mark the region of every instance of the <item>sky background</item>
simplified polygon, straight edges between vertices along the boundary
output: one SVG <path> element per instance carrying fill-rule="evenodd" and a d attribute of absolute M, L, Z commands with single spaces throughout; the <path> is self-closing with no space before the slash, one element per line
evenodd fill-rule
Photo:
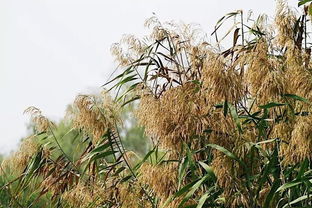
<path fill-rule="evenodd" d="M 105 83 L 116 66 L 110 52 L 110 46 L 121 39 L 123 34 L 132 34 L 141 36 L 147 33 L 143 25 L 145 20 L 155 13 L 161 21 L 182 21 L 186 23 L 199 23 L 203 30 L 210 34 L 217 20 L 228 12 L 241 9 L 247 12 L 252 9 L 255 14 L 265 13 L 273 18 L 275 7 L 275 0 L 155 0 L 0 0 L 0 135 L 0 153 L 7 154 L 16 148 L 21 138 L 27 134 L 26 126 L 29 121 L 29 115 L 23 115 L 23 111 L 30 106 L 35 106 L 41 109 L 45 115 L 54 120 L 58 120 L 64 115 L 67 104 L 71 103 L 77 94 L 98 91 L 101 85 Z M 289 6 L 296 7 L 297 0 L 288 0 Z"/>

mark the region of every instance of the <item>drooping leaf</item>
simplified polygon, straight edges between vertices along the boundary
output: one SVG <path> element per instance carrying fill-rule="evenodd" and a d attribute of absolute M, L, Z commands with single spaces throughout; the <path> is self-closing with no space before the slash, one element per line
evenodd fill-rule
<path fill-rule="evenodd" d="M 204 196 L 203 194 L 199 200 L 198 205 L 197 204 L 196 208 L 202 208 L 205 202 L 209 196 L 209 193 L 208 192 L 204 194 Z"/>
<path fill-rule="evenodd" d="M 284 97 L 292 98 L 292 99 L 300 101 L 307 103 L 311 103 L 310 102 L 308 99 L 301 97 L 297 95 L 291 94 L 283 94 Z"/>
<path fill-rule="evenodd" d="M 223 153 L 230 158 L 238 162 L 245 168 L 247 168 L 245 163 L 242 161 L 235 155 L 231 152 L 223 147 L 216 144 L 208 144 L 207 147 L 210 147 L 215 149 Z"/>
<path fill-rule="evenodd" d="M 240 28 L 236 28 L 238 29 L 235 29 L 233 37 L 233 48 L 235 46 L 239 37 L 239 32 Z"/>
<path fill-rule="evenodd" d="M 292 205 L 293 205 L 304 200 L 308 199 L 310 197 L 311 199 L 311 193 L 310 195 L 309 194 L 301 196 L 290 202 L 284 205 L 282 208 L 292 207 Z M 311 206 L 307 207 L 304 208 L 309 208 L 311 207 Z M 303 208 L 305 207 L 301 207 Z"/>
<path fill-rule="evenodd" d="M 195 192 L 202 184 L 203 183 L 209 178 L 211 177 L 209 176 L 211 175 L 207 174 L 198 181 L 191 187 L 189 192 L 185 195 L 187 196 L 184 196 L 182 201 L 180 203 L 178 207 L 180 208 L 183 207 L 184 204 L 192 197 Z"/>
<path fill-rule="evenodd" d="M 270 102 L 272 103 L 267 103 L 269 104 L 258 106 L 262 109 L 267 109 L 275 107 L 283 106 L 288 105 L 284 103 L 280 103 Z"/>
<path fill-rule="evenodd" d="M 210 178 L 215 178 L 216 177 L 213 171 L 212 167 L 208 166 L 206 163 L 199 161 L 197 162 L 205 169 L 206 173 L 210 175 L 212 177 Z"/>
<path fill-rule="evenodd" d="M 299 0 L 298 4 L 298 8 L 299 7 L 307 3 L 312 2 L 312 0 Z"/>
<path fill-rule="evenodd" d="M 235 122 L 239 132 L 242 133 L 243 133 L 241 125 L 239 118 L 239 117 L 235 108 L 232 104 L 228 104 L 230 111 L 231 115 Z"/>

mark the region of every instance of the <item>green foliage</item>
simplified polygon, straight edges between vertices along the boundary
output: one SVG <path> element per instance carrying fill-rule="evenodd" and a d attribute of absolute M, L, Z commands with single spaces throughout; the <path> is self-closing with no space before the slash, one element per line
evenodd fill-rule
<path fill-rule="evenodd" d="M 144 128 L 140 126 L 137 122 L 137 120 L 134 115 L 138 104 L 134 102 L 130 103 L 124 107 L 124 109 L 122 113 L 122 119 L 124 122 L 124 126 L 120 130 L 121 138 L 125 147 L 126 150 L 135 152 L 141 156 L 144 156 L 152 147 L 150 141 L 146 135 L 145 136 Z"/>
<path fill-rule="evenodd" d="M 279 32 L 285 36 L 278 36 L 281 45 L 274 45 L 273 38 L 260 23 L 251 26 L 245 25 L 242 11 L 237 11 L 226 15 L 218 21 L 214 33 L 217 43 L 217 48 L 207 48 L 207 42 L 195 43 L 199 38 L 186 33 L 176 34 L 176 26 L 172 32 L 157 21 L 150 41 L 143 49 L 136 45 L 137 41 L 130 37 L 129 55 L 119 54 L 120 50 L 116 50 L 121 65 L 125 63 L 123 71 L 104 86 L 112 85 L 109 90 L 116 92 L 116 99 L 103 101 L 101 97 L 83 95 L 77 98 L 73 105 L 73 118 L 54 125 L 35 108 L 31 108 L 34 131 L 30 137 L 23 139 L 20 150 L 4 160 L 1 164 L 0 185 L 0 202 L 2 207 L 77 207 L 134 208 L 232 207 L 261 208 L 312 207 L 311 123 L 311 101 L 312 77 L 310 60 L 304 60 L 308 47 L 302 42 L 306 40 L 306 13 L 298 19 L 286 15 L 288 23 L 295 23 L 289 32 L 289 25 L 284 24 Z M 225 36 L 233 33 L 233 45 L 229 50 L 221 51 L 217 32 L 226 20 L 234 17 L 240 17 L 240 21 Z M 135 119 L 136 111 L 140 113 L 139 122 Z M 299 2 L 299 6 L 311 2 L 305 0 Z M 288 79 L 290 87 L 284 87 Z M 149 136 L 145 136 L 145 127 Z M 291 33 L 288 37 L 285 31 Z"/>

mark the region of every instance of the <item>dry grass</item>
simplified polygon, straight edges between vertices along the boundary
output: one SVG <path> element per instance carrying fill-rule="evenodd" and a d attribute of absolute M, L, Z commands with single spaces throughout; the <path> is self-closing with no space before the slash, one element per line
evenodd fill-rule
<path fill-rule="evenodd" d="M 298 19 L 298 15 L 288 8 L 284 2 L 280 2 L 277 7 L 277 15 L 273 24 L 267 23 L 261 19 L 249 27 L 242 17 L 243 11 L 232 13 L 225 17 L 235 16 L 242 19 L 233 29 L 233 45 L 227 50 L 222 51 L 219 42 L 215 48 L 205 40 L 205 36 L 193 25 L 178 25 L 174 23 L 161 23 L 154 16 L 145 23 L 152 31 L 150 35 L 142 39 L 126 35 L 121 42 L 113 45 L 112 51 L 117 61 L 124 71 L 109 83 L 113 85 L 112 89 L 125 92 L 114 101 L 106 94 L 102 97 L 82 95 L 77 97 L 74 102 L 70 117 L 76 130 L 85 137 L 84 141 L 87 145 L 78 159 L 74 161 L 65 153 L 53 131 L 52 124 L 35 108 L 28 109 L 40 134 L 34 134 L 35 138 L 40 140 L 43 134 L 53 139 L 55 146 L 49 149 L 41 143 L 32 144 L 31 139 L 24 140 L 19 151 L 4 161 L 3 167 L 12 170 L 20 169 L 22 174 L 15 183 L 4 186 L 10 193 L 12 205 L 23 207 L 17 200 L 33 180 L 43 181 L 43 186 L 32 188 L 40 191 L 30 205 L 36 204 L 43 195 L 53 201 L 52 207 L 60 203 L 62 207 L 167 207 L 175 208 L 191 206 L 198 207 L 281 207 L 294 204 L 303 207 L 311 206 L 312 131 L 311 96 L 312 85 L 311 62 L 306 36 L 306 22 L 308 17 L 305 13 Z M 145 126 L 146 134 L 153 140 L 154 148 L 143 158 L 132 157 L 120 141 L 119 130 L 122 126 L 119 113 L 122 106 L 140 97 L 140 102 L 136 115 L 140 125 Z M 60 150 L 57 156 L 46 153 L 55 151 Z M 221 25 L 224 18 L 216 25 Z"/>

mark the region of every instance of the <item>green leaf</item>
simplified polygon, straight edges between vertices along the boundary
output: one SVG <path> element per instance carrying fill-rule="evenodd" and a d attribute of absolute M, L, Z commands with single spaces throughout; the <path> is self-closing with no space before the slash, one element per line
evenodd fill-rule
<path fill-rule="evenodd" d="M 129 179 L 133 177 L 133 175 L 129 175 L 123 178 L 122 179 L 120 182 L 122 183 L 128 181 Z"/>
<path fill-rule="evenodd" d="M 156 145 L 153 149 L 148 152 L 142 160 L 142 162 L 141 160 L 138 164 L 137 163 L 133 169 L 136 170 L 141 167 L 142 164 L 155 152 L 157 146 Z"/>
<path fill-rule="evenodd" d="M 32 162 L 29 166 L 27 171 L 26 174 L 32 174 L 35 170 L 39 168 L 40 163 L 42 160 L 42 153 L 40 150 L 36 155 L 32 161 Z"/>
<path fill-rule="evenodd" d="M 194 169 L 195 165 L 195 163 L 193 159 L 193 154 L 188 145 L 184 143 L 185 148 L 187 152 L 186 152 L 188 159 L 188 161 L 190 169 Z"/>
<path fill-rule="evenodd" d="M 136 76 L 138 75 L 135 74 L 133 75 L 131 75 L 125 78 L 118 83 L 118 85 L 122 85 L 126 84 L 126 83 L 137 79 Z"/>
<path fill-rule="evenodd" d="M 236 28 L 234 32 L 233 39 L 233 46 L 235 46 L 239 37 L 239 32 L 240 28 Z"/>
<path fill-rule="evenodd" d="M 42 159 L 42 151 L 40 151 L 36 153 L 35 157 L 33 157 L 31 162 L 27 168 L 26 169 L 20 182 L 22 182 L 18 185 L 21 187 L 28 184 L 33 176 L 36 170 L 40 168 L 40 164 L 41 165 L 43 160 Z"/>
<path fill-rule="evenodd" d="M 204 182 L 209 178 L 210 178 L 210 175 L 208 174 L 203 177 L 192 186 L 190 190 L 183 199 L 180 203 L 178 207 L 180 208 L 183 207 L 184 204 L 192 197 L 195 192 L 202 184 Z"/>
<path fill-rule="evenodd" d="M 277 189 L 276 192 L 281 192 L 285 190 L 286 189 L 299 185 L 307 181 L 312 182 L 312 180 L 309 180 L 309 178 L 300 178 L 302 179 L 291 181 L 293 182 L 289 182 L 284 184 Z"/>
<path fill-rule="evenodd" d="M 112 155 L 118 152 L 119 151 L 108 151 L 101 153 L 97 154 L 89 160 L 91 161 L 89 162 L 96 160 L 107 157 L 108 156 Z"/>
<path fill-rule="evenodd" d="M 284 97 L 288 97 L 293 99 L 307 103 L 311 104 L 310 103 L 310 101 L 308 99 L 301 97 L 297 95 L 291 94 L 283 94 Z"/>
<path fill-rule="evenodd" d="M 199 202 L 196 208 L 202 208 L 209 195 L 208 191 L 207 193 L 206 193 L 203 195 L 202 196 L 199 200 Z"/>
<path fill-rule="evenodd" d="M 125 70 L 125 71 L 114 78 L 103 85 L 101 86 L 103 87 L 111 83 L 120 78 L 124 77 L 124 76 L 133 72 L 135 71 L 131 68 L 133 67 L 131 66 L 129 67 Z"/>
<path fill-rule="evenodd" d="M 224 102 L 224 107 L 223 105 L 224 109 L 224 112 L 223 113 L 226 118 L 228 112 L 228 108 L 229 108 L 227 100 Z"/>
<path fill-rule="evenodd" d="M 136 100 L 140 99 L 140 96 L 138 95 L 136 96 L 135 96 L 128 100 L 124 102 L 121 106 L 122 107 Z"/>
<path fill-rule="evenodd" d="M 279 161 L 278 160 L 278 150 L 277 146 L 276 146 L 272 155 L 270 158 L 270 160 L 269 165 L 265 168 L 267 168 L 265 175 L 269 176 L 268 173 L 272 173 L 274 179 L 273 184 L 270 191 L 266 197 L 263 208 L 269 208 L 272 201 L 276 193 L 276 191 L 279 187 L 281 182 L 280 173 L 281 171 L 279 166 L 278 165 Z M 264 181 L 259 181 L 262 182 Z"/>
<path fill-rule="evenodd" d="M 204 168 L 208 175 L 209 174 L 212 178 L 216 178 L 216 177 L 211 166 L 209 166 L 205 163 L 200 161 L 197 162 Z"/>
<path fill-rule="evenodd" d="M 312 2 L 312 0 L 300 0 L 298 3 L 298 7 L 299 7 L 309 2 Z"/>
<path fill-rule="evenodd" d="M 191 189 L 192 186 L 193 188 L 193 185 L 197 183 L 199 180 L 196 180 L 188 184 L 182 188 L 174 194 L 174 198 L 176 198 L 182 195 L 187 192 L 187 191 Z"/>
<path fill-rule="evenodd" d="M 300 179 L 304 174 L 305 170 L 309 168 L 309 160 L 307 159 L 305 159 L 302 163 L 300 167 L 300 169 L 296 178 L 296 179 Z"/>
<path fill-rule="evenodd" d="M 268 109 L 274 107 L 283 106 L 288 105 L 284 103 L 280 103 L 270 102 L 272 103 L 267 103 L 269 104 L 258 106 L 262 109 Z"/>
<path fill-rule="evenodd" d="M 269 208 L 270 206 L 271 201 L 272 201 L 274 196 L 279 184 L 280 184 L 280 179 L 278 179 L 274 181 L 270 191 L 267 196 L 265 200 L 264 205 L 263 207 L 265 208 Z"/>
<path fill-rule="evenodd" d="M 221 103 L 219 104 L 214 105 L 214 107 L 218 109 L 219 108 L 223 108 L 224 105 Z"/>
<path fill-rule="evenodd" d="M 101 145 L 100 145 L 91 151 L 85 156 L 87 157 L 84 157 L 82 161 L 84 161 L 89 159 L 93 157 L 106 149 L 112 145 L 108 142 L 106 143 L 105 143 Z"/>
<path fill-rule="evenodd" d="M 121 86 L 127 83 L 138 79 L 136 76 L 137 76 L 137 74 L 133 74 L 133 75 L 128 76 L 122 79 L 108 90 L 109 91 L 110 91 L 114 88 L 119 87 L 117 86 Z"/>
<path fill-rule="evenodd" d="M 240 14 L 240 12 L 238 11 L 234 11 L 236 12 L 231 12 L 225 15 L 217 21 L 217 23 L 215 27 L 215 30 L 213 31 L 211 35 L 213 35 L 215 32 L 216 34 L 216 32 L 224 22 L 226 20 L 232 17 L 238 15 L 236 14 Z"/>
<path fill-rule="evenodd" d="M 244 132 L 242 130 L 241 124 L 239 118 L 239 117 L 236 110 L 232 104 L 228 104 L 232 118 L 233 118 L 240 133 Z"/>
<path fill-rule="evenodd" d="M 101 145 L 100 145 L 92 150 L 90 153 L 90 155 L 98 153 L 105 150 L 106 149 L 110 146 L 110 143 L 108 142 L 106 143 L 105 143 Z"/>
<path fill-rule="evenodd" d="M 311 198 L 311 194 L 309 195 L 305 195 L 298 198 L 294 200 L 289 203 L 288 203 L 281 208 L 283 208 L 292 207 L 289 205 L 292 205 L 302 201 L 306 199 Z M 308 208 L 307 206 L 306 208 Z"/>
<path fill-rule="evenodd" d="M 123 166 L 124 167 L 121 167 L 118 169 L 117 170 L 114 174 L 114 176 L 116 176 L 124 170 L 127 168 Z"/>
<path fill-rule="evenodd" d="M 189 81 L 192 82 L 192 83 L 197 85 L 201 87 L 203 84 L 201 81 L 197 80 L 193 80 Z"/>
<path fill-rule="evenodd" d="M 119 97 L 117 100 L 118 101 L 122 99 L 124 97 L 131 91 L 135 89 L 138 85 L 139 84 L 141 83 L 139 82 L 140 83 L 135 83 L 132 85 L 121 95 Z"/>
<path fill-rule="evenodd" d="M 182 161 L 179 166 L 178 175 L 178 188 L 180 188 L 182 181 L 186 173 L 187 165 L 188 167 L 189 157 L 184 157 L 182 160 Z"/>
<path fill-rule="evenodd" d="M 170 203 L 176 198 L 182 195 L 188 191 L 189 190 L 190 190 L 193 185 L 197 182 L 199 181 L 197 180 L 194 181 L 186 185 L 178 191 L 172 196 L 167 199 L 165 203 L 160 207 L 163 208 L 167 208 L 167 205 Z"/>
<path fill-rule="evenodd" d="M 220 146 L 215 144 L 208 144 L 207 146 L 215 149 L 220 151 L 230 158 L 240 163 L 243 167 L 247 169 L 247 167 L 245 163 L 243 162 L 235 155 L 228 150 L 223 147 Z"/>

